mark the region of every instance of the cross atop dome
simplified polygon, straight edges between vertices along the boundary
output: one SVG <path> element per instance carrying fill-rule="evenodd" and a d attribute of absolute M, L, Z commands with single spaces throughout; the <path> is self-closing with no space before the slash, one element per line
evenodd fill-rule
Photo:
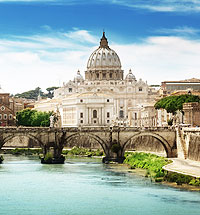
<path fill-rule="evenodd" d="M 105 37 L 105 33 L 103 30 L 103 35 L 100 42 L 100 48 L 108 48 L 109 49 L 107 38 Z"/>

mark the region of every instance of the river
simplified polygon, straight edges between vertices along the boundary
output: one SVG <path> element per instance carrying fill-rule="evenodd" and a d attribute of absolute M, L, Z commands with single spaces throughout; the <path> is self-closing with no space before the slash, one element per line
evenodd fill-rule
<path fill-rule="evenodd" d="M 88 159 L 72 158 L 67 159 L 65 164 L 61 165 L 41 165 L 39 159 L 35 157 L 17 156 L 5 155 L 3 164 L 0 165 L 0 215 L 196 215 L 200 214 L 200 192 L 194 192 L 181 190 L 164 185 L 153 183 L 149 179 L 134 173 L 125 172 L 123 167 L 115 165 L 110 165 L 102 164 L 100 159 L 86 158 Z"/>

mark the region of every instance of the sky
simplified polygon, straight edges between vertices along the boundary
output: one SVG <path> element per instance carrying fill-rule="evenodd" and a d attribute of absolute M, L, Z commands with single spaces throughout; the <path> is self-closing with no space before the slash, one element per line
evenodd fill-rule
<path fill-rule="evenodd" d="M 182 80 L 192 78 L 196 78 L 200 79 L 200 0 L 86 0 L 0 0 L 0 86 L 6 91 L 12 94 L 19 93 L 41 87 L 44 92 L 47 87 L 56 86 L 62 86 L 63 83 L 73 79 L 79 69 L 83 76 L 90 55 L 99 45 L 100 38 L 104 29 L 110 48 L 116 51 L 121 60 L 122 68 L 125 74 L 131 69 L 136 78 L 146 81 L 149 85 L 154 84 L 161 84 L 162 81 L 177 80 Z"/>

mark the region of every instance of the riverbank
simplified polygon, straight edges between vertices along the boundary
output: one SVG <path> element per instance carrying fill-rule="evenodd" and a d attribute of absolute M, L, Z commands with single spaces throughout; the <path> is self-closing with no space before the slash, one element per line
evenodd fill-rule
<path fill-rule="evenodd" d="M 92 157 L 96 156 L 98 157 L 102 157 L 104 154 L 102 150 L 98 149 L 94 150 L 77 147 L 76 146 L 71 149 L 63 149 L 62 151 L 62 155 L 67 156 L 75 156 Z M 3 154 L 21 155 L 42 155 L 42 149 L 40 148 L 15 148 L 11 149 L 7 148 L 6 149 L 2 149 L 1 152 Z"/>
<path fill-rule="evenodd" d="M 172 161 L 171 161 L 166 158 L 151 154 L 147 153 L 140 153 L 134 152 L 132 153 L 126 153 L 126 158 L 124 161 L 124 163 L 128 164 L 130 169 L 138 168 L 145 169 L 146 171 L 146 177 L 149 177 L 156 182 L 159 182 L 165 184 L 170 185 L 177 188 L 182 188 L 192 190 L 196 190 L 200 191 L 200 179 L 197 177 L 192 176 L 175 172 L 169 171 L 163 168 L 167 165 L 171 165 Z"/>

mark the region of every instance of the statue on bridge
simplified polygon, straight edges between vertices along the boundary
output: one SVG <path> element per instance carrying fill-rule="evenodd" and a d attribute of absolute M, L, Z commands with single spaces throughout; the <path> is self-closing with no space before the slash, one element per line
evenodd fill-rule
<path fill-rule="evenodd" d="M 57 128 L 61 128 L 62 127 L 61 120 L 61 115 L 59 110 L 57 106 L 57 108 L 56 113 L 54 113 L 50 116 L 49 120 L 50 118 L 50 128 L 56 127 Z"/>

